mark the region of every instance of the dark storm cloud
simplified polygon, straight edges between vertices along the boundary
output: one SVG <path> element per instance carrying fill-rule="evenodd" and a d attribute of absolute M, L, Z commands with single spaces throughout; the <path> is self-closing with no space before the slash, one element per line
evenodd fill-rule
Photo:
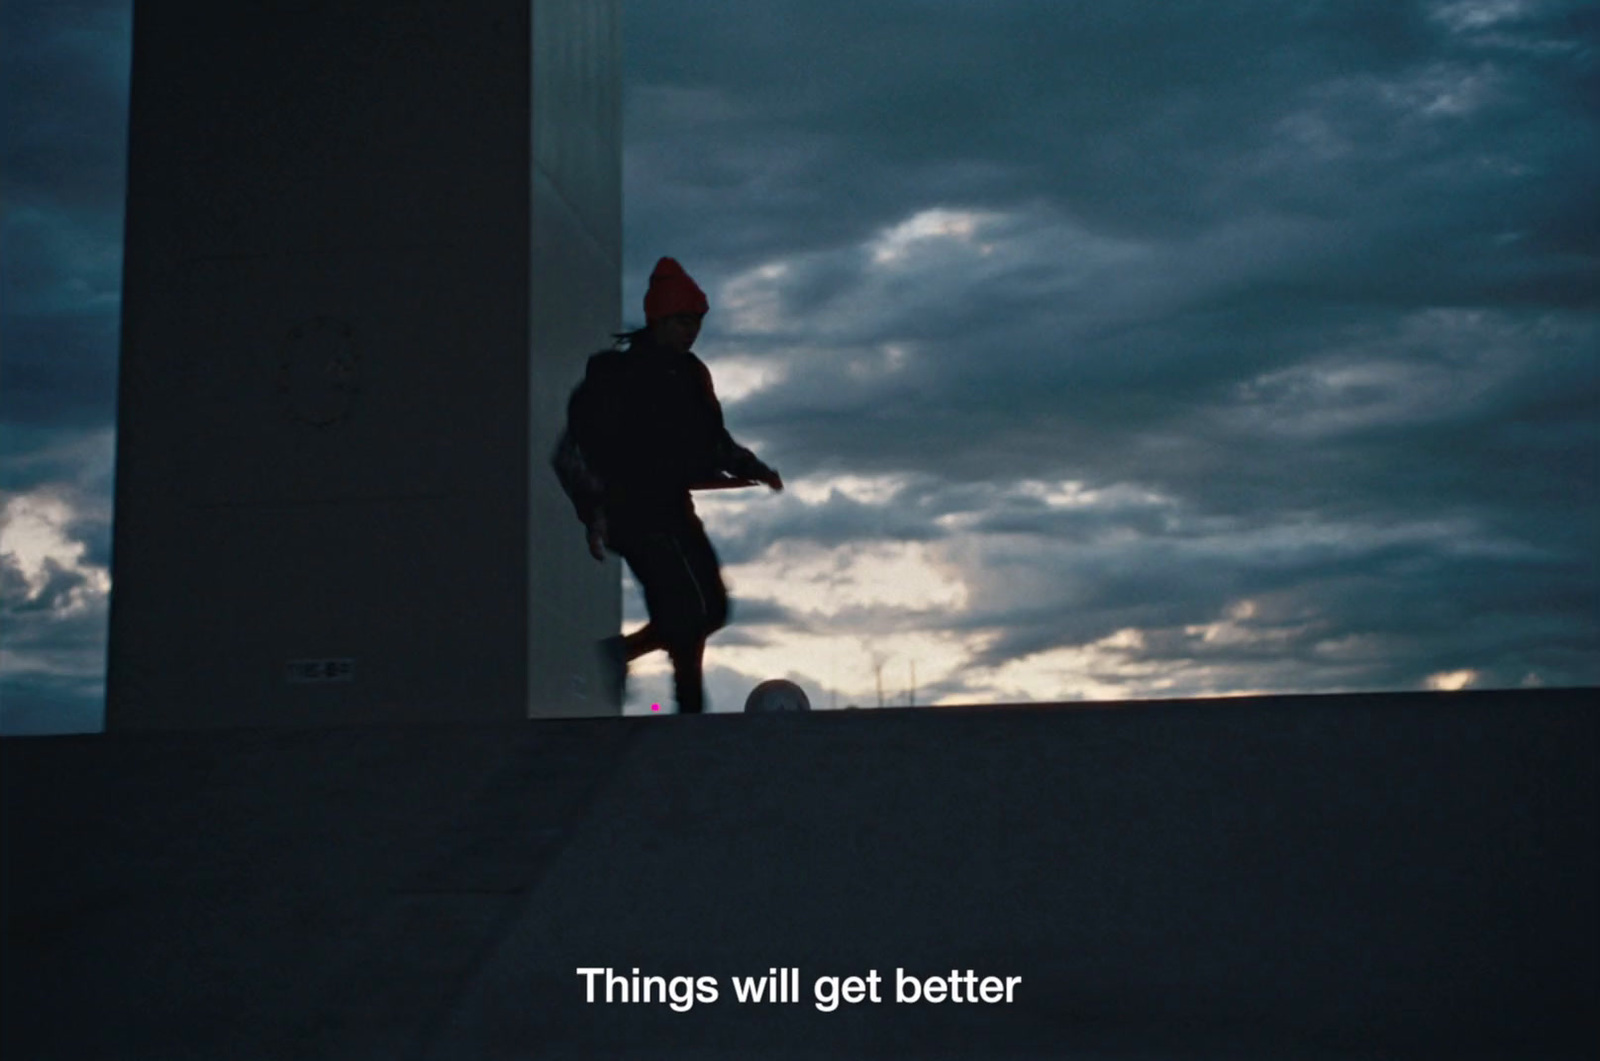
<path fill-rule="evenodd" d="M 83 678 L 61 673 L 10 673 L 0 679 L 0 732 L 8 736 L 50 735 L 102 732 L 104 725 L 104 692 L 102 676 Z"/>
<path fill-rule="evenodd" d="M 630 309 L 655 254 L 676 253 L 713 286 L 781 261 L 762 303 L 775 326 L 741 332 L 714 299 L 705 345 L 784 364 L 784 382 L 730 405 L 729 420 L 797 474 L 891 474 L 920 483 L 889 503 L 753 506 L 731 544 L 742 559 L 774 540 L 943 539 L 932 520 L 953 511 L 974 513 L 961 532 L 1032 544 L 965 552 L 971 606 L 950 628 L 1000 630 L 979 664 L 1100 640 L 1128 627 L 1150 632 L 1124 663 L 1184 660 L 1235 681 L 1253 665 L 1266 682 L 1416 685 L 1426 673 L 1476 666 L 1513 685 L 1529 672 L 1595 680 L 1600 384 L 1596 298 L 1600 283 L 1597 19 L 1592 4 L 1065 4 L 997 5 L 716 5 L 629 9 L 634 79 L 629 95 Z M 967 239 L 924 242 L 887 268 L 868 249 L 920 210 L 989 212 Z M 1005 493 L 1023 479 L 1138 486 L 1163 501 L 1055 510 Z M 1287 628 L 1240 618 L 1233 638 L 1193 634 L 1245 599 L 1301 616 Z"/>
<path fill-rule="evenodd" d="M 0 151 L 11 208 L 49 204 L 69 207 L 120 220 L 130 48 L 131 5 L 125 2 L 81 2 L 53 0 L 48 3 L 7 3 L 0 15 L 0 58 L 3 62 L 4 99 L 0 106 L 6 128 Z"/>
<path fill-rule="evenodd" d="M 1344 219 L 1353 199 L 1392 216 L 1428 206 L 1442 177 L 1457 185 L 1494 185 L 1506 160 L 1554 162 L 1543 189 L 1560 193 L 1542 210 L 1525 198 L 1513 205 L 1537 219 L 1563 218 L 1580 202 L 1595 160 L 1583 145 L 1585 91 L 1594 81 L 1591 45 L 1519 50 L 1458 32 L 1417 4 L 1273 4 L 760 4 L 629 6 L 630 241 L 643 247 L 688 242 L 738 264 L 772 250 L 768 231 L 782 231 L 790 248 L 807 249 L 856 240 L 885 220 L 952 198 L 979 206 L 1012 206 L 1045 190 L 1094 231 L 1133 238 L 1179 238 L 1250 209 Z M 1552 6 L 1543 17 L 1514 20 L 1496 33 L 1535 43 L 1551 33 L 1581 31 L 1576 12 Z M 1450 119 L 1475 92 L 1489 107 L 1462 123 Z M 1464 141 L 1473 147 L 1465 160 L 1450 149 Z"/>
<path fill-rule="evenodd" d="M 6 210 L 0 229 L 0 426 L 6 437 L 0 472 L 7 490 L 22 491 L 77 474 L 59 467 L 54 455 L 71 451 L 84 430 L 107 429 L 114 419 L 131 6 L 125 3 L 11 3 L 0 9 L 0 106 L 5 132 L 0 138 L 0 169 Z"/>
<path fill-rule="evenodd" d="M 86 574 L 45 558 L 42 585 L 30 587 L 14 556 L 0 553 L 0 622 L 3 626 L 6 672 L 0 676 L 0 731 L 8 735 L 97 731 L 102 727 L 104 687 L 103 658 L 107 612 L 105 594 L 93 591 Z"/>
<path fill-rule="evenodd" d="M 862 503 L 834 491 L 825 501 L 808 505 L 793 497 L 769 498 L 749 507 L 730 530 L 719 535 L 716 548 L 724 564 L 739 564 L 755 559 L 776 541 L 798 539 L 830 547 L 866 540 L 922 541 L 943 538 L 945 533 L 930 522 L 933 511 L 904 506 L 896 500 L 880 505 Z"/>
<path fill-rule="evenodd" d="M 1022 553 L 1034 561 L 1009 574 L 1002 564 L 987 563 L 972 607 L 959 626 L 1004 628 L 980 661 L 994 663 L 1042 649 L 1095 642 L 1128 628 L 1146 631 L 1147 644 L 1120 652 L 1128 662 L 1175 661 L 1236 666 L 1270 657 L 1298 663 L 1309 680 L 1339 645 L 1365 639 L 1359 662 L 1368 669 L 1367 680 L 1411 688 L 1427 673 L 1481 665 L 1495 645 L 1527 661 L 1502 677 L 1516 685 L 1530 669 L 1576 681 L 1584 673 L 1577 647 L 1595 642 L 1592 577 L 1574 560 L 1474 543 L 1461 526 L 1439 525 L 1376 531 L 1356 527 L 1328 532 L 1251 533 L 1241 528 L 1198 540 L 1169 537 L 1043 548 Z M 1242 600 L 1251 602 L 1251 615 L 1234 623 L 1241 636 L 1214 642 L 1187 628 L 1214 625 Z"/>
<path fill-rule="evenodd" d="M 1196 296 L 1231 312 L 1216 324 L 1262 328 L 1280 300 L 1324 309 L 1442 304 L 1593 305 L 1596 150 L 1583 90 L 1594 82 L 1593 48 L 1581 38 L 1532 47 L 1575 20 L 1559 8 L 1475 35 L 1412 5 L 1272 5 L 1126 5 L 701 5 L 657 24 L 667 8 L 630 7 L 629 188 L 631 289 L 638 289 L 654 252 L 692 246 L 722 272 L 774 255 L 846 247 L 926 206 L 1043 210 L 1097 237 L 1153 247 L 1137 274 L 1111 277 L 1124 313 L 1077 314 L 1035 302 L 1019 328 L 1036 343 L 1076 323 L 1092 332 L 1188 310 Z M 945 304 L 939 326 L 968 340 L 961 316 L 988 318 L 1027 299 L 1006 292 L 1025 278 L 1018 269 Z M 834 261 L 790 289 L 793 311 L 827 313 L 829 296 L 858 281 L 858 261 Z M 1047 281 L 1053 248 L 1036 248 L 1035 275 Z M 901 335 L 928 319 L 924 316 L 894 321 Z M 1054 258 L 1071 258 L 1079 248 L 1058 244 Z"/>
<path fill-rule="evenodd" d="M 50 495 L 65 502 L 55 534 L 86 549 L 70 566 L 46 557 L 40 585 L 28 586 L 14 554 L 1 555 L 5 672 L 0 677 L 0 733 L 92 732 L 102 728 L 106 599 L 101 581 L 109 563 L 112 450 L 120 293 L 131 4 L 67 3 L 8 3 L 0 8 L 0 200 L 0 437 L 0 486 L 14 498 Z"/>
<path fill-rule="evenodd" d="M 7 352 L 0 383 L 12 396 L 5 402 L 5 428 L 51 429 L 73 435 L 87 429 L 104 428 L 115 408 L 117 369 L 117 324 L 114 316 L 24 315 L 14 315 L 5 329 Z M 25 488 L 8 480 L 8 487 Z"/>

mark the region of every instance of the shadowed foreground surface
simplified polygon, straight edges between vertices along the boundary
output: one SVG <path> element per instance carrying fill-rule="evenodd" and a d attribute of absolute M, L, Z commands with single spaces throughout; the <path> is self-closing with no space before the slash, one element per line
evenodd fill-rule
<path fill-rule="evenodd" d="M 7 1058 L 908 1058 L 1581 1058 L 1600 1047 L 1600 800 L 1595 690 L 1284 697 L 1117 705 L 960 708 L 535 722 L 513 725 L 21 738 L 3 740 L 4 894 L 3 1042 Z M 624 975 L 716 977 L 719 999 L 678 1013 L 666 1003 L 587 1003 L 579 967 L 609 967 Z M 895 1002 L 896 968 L 917 976 L 1021 976 L 1011 1004 Z M 730 978 L 798 966 L 801 998 L 790 1004 L 736 1002 Z M 883 1000 L 818 1011 L 814 981 L 875 971 Z"/>

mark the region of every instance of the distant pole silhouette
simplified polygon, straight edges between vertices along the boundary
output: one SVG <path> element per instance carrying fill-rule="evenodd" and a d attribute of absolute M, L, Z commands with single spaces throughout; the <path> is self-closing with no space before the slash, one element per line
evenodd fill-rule
<path fill-rule="evenodd" d="M 915 676 L 915 665 L 914 660 L 910 662 L 910 689 L 908 695 L 908 706 L 914 706 L 916 685 Z"/>
<path fill-rule="evenodd" d="M 883 692 L 881 671 L 883 665 L 881 661 L 875 662 L 878 707 L 881 708 L 884 706 Z"/>

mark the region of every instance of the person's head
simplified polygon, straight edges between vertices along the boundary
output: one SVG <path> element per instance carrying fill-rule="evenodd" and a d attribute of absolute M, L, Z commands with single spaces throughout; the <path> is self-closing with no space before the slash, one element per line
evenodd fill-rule
<path fill-rule="evenodd" d="M 700 331 L 703 314 L 686 312 L 657 318 L 650 325 L 651 333 L 658 344 L 679 353 L 685 353 L 690 350 Z"/>
<path fill-rule="evenodd" d="M 644 302 L 648 326 L 655 340 L 661 345 L 681 353 L 688 351 L 697 337 L 704 317 L 709 307 L 705 294 L 673 258 L 662 257 L 653 271 Z"/>

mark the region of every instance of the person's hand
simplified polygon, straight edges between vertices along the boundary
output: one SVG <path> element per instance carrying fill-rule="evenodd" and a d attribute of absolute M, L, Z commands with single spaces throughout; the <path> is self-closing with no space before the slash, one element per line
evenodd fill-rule
<path fill-rule="evenodd" d="M 589 525 L 587 539 L 590 553 L 598 561 L 604 561 L 608 530 L 606 520 L 603 514 L 598 514 Z"/>
<path fill-rule="evenodd" d="M 781 492 L 784 487 L 780 476 L 776 470 L 769 469 L 769 474 L 764 476 L 758 477 L 757 481 L 761 482 L 767 485 L 775 491 Z"/>

